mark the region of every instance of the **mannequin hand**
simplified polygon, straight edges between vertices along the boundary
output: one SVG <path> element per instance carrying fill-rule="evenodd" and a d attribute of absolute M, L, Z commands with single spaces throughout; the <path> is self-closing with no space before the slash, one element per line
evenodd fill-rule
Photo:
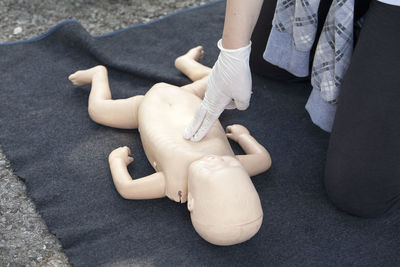
<path fill-rule="evenodd" d="M 112 151 L 109 156 L 109 160 L 110 164 L 112 161 L 119 160 L 121 160 L 126 166 L 133 162 L 134 158 L 129 156 L 131 153 L 130 149 L 126 146 L 123 147 L 120 147 Z"/>
<path fill-rule="evenodd" d="M 189 126 L 185 129 L 184 138 L 194 141 L 199 141 L 206 135 L 225 108 L 232 109 L 236 108 L 240 110 L 245 110 L 249 106 L 252 82 L 249 64 L 249 57 L 251 49 L 251 44 L 241 48 L 231 50 L 223 48 L 221 40 L 218 43 L 218 47 L 221 51 L 217 61 L 212 69 L 209 79 L 207 88 L 204 99 Z"/>
<path fill-rule="evenodd" d="M 238 142 L 239 137 L 244 134 L 246 135 L 250 135 L 250 132 L 244 126 L 237 124 L 233 124 L 235 125 L 227 126 L 226 131 L 226 136 L 236 142 Z"/>

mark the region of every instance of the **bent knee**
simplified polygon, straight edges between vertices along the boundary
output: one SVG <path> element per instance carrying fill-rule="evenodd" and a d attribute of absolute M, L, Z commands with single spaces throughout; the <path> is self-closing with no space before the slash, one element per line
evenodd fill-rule
<path fill-rule="evenodd" d="M 99 123 L 101 122 L 102 114 L 101 109 L 101 105 L 99 102 L 101 101 L 90 101 L 88 107 L 88 112 L 89 116 L 94 122 Z"/>
<path fill-rule="evenodd" d="M 95 122 L 99 124 L 106 125 L 107 125 L 107 121 L 109 120 L 110 114 L 109 110 L 107 107 L 108 102 L 113 100 L 98 100 L 96 101 L 89 101 L 88 110 L 89 117 Z"/>
<path fill-rule="evenodd" d="M 339 209 L 347 213 L 361 217 L 365 217 L 369 218 L 382 216 L 390 211 L 400 203 L 400 190 L 396 191 L 392 188 L 390 189 L 386 186 L 381 184 L 381 180 L 380 177 L 376 177 L 372 183 L 370 178 L 355 175 L 349 176 L 343 173 L 339 176 L 336 172 L 325 172 L 325 186 L 327 194 L 332 203 Z"/>

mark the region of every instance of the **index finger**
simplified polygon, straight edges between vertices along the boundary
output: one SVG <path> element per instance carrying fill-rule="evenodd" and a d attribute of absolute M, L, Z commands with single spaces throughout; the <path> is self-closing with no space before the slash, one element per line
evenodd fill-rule
<path fill-rule="evenodd" d="M 191 139 L 193 141 L 200 141 L 210 130 L 217 120 L 220 114 L 217 115 L 206 112 L 205 117 L 201 124 L 199 129 L 198 130 Z"/>
<path fill-rule="evenodd" d="M 183 138 L 192 140 L 193 137 L 197 132 L 201 126 L 205 117 L 207 112 L 203 105 L 200 105 L 194 117 L 187 128 L 185 129 Z"/>

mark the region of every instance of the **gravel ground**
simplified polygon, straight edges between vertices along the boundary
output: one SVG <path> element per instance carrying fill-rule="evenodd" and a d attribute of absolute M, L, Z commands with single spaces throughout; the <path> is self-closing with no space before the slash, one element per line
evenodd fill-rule
<path fill-rule="evenodd" d="M 199 5 L 211 0 L 140 0 L 133 1 L 125 0 L 79 0 L 69 1 L 39 0 L 0 0 L 0 43 L 28 39 L 43 33 L 58 23 L 66 19 L 77 19 L 92 35 L 104 34 L 134 24 L 147 22 L 186 8 Z M 58 239 L 50 233 L 31 199 L 27 197 L 25 184 L 12 172 L 12 167 L 0 147 L 0 266 L 70 266 Z"/>

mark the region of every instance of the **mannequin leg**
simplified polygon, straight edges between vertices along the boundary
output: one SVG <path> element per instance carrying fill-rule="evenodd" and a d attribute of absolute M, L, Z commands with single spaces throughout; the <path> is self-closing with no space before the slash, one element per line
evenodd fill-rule
<path fill-rule="evenodd" d="M 138 126 L 137 111 L 143 97 L 144 96 L 135 96 L 130 98 L 124 99 L 113 100 L 111 94 L 108 81 L 107 69 L 103 66 L 97 66 L 90 69 L 78 71 L 68 77 L 74 85 L 80 86 L 92 83 L 91 91 L 89 97 L 88 109 L 89 115 L 94 122 L 107 126 L 124 129 L 136 129 Z"/>
<path fill-rule="evenodd" d="M 197 62 L 203 58 L 204 52 L 202 46 L 198 46 L 189 50 L 186 54 L 179 57 L 175 60 L 175 67 L 194 82 L 190 84 L 182 87 L 181 88 L 194 94 L 203 99 L 207 85 L 208 81 L 208 77 L 212 69 Z"/>
<path fill-rule="evenodd" d="M 197 47 L 190 49 L 186 54 L 179 57 L 175 60 L 175 67 L 179 70 L 194 82 L 201 79 L 210 74 L 211 68 L 205 66 L 198 62 L 203 58 L 204 53 L 202 45 Z"/>

